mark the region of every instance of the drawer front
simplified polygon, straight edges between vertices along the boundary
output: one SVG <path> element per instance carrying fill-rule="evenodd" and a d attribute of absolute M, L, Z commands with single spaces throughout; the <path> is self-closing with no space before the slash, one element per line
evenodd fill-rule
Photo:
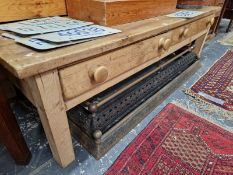
<path fill-rule="evenodd" d="M 195 35 L 196 35 L 202 31 L 206 30 L 209 26 L 213 24 L 213 16 L 211 17 L 207 17 L 194 22 L 178 28 L 174 30 L 173 29 L 172 36 L 172 41 L 173 45 L 177 44 Z"/>
<path fill-rule="evenodd" d="M 116 84 L 126 78 L 141 70 L 145 67 L 158 61 L 168 54 L 173 52 L 178 49 L 176 45 L 179 44 L 179 47 L 181 47 L 182 42 L 186 41 L 183 45 L 187 44 L 187 40 L 196 34 L 202 31 L 207 29 L 207 21 L 211 19 L 208 17 L 179 28 L 161 35 L 153 37 L 148 39 L 114 51 L 109 53 L 69 67 L 65 68 L 59 70 L 59 74 L 65 100 L 67 101 L 73 98 L 78 97 L 86 93 L 85 97 L 80 98 L 80 101 L 83 101 L 112 86 Z M 182 34 L 182 30 L 189 28 L 189 30 L 186 34 Z"/>
<path fill-rule="evenodd" d="M 104 82 L 108 81 L 121 74 L 128 71 L 141 64 L 149 60 L 158 56 L 158 39 L 155 37 L 115 51 L 84 62 L 61 70 L 59 71 L 61 82 L 63 89 L 65 98 L 69 99 L 86 92 L 90 89 L 94 88 L 97 86 L 101 86 Z"/>

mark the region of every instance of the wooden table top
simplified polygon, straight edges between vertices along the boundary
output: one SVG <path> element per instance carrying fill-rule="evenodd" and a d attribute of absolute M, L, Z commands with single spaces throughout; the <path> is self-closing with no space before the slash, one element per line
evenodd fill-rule
<path fill-rule="evenodd" d="M 124 31 L 121 33 L 97 39 L 89 42 L 83 43 L 48 51 L 40 52 L 31 49 L 16 43 L 12 40 L 0 37 L 0 64 L 6 68 L 7 70 L 20 79 L 22 79 L 60 67 L 68 66 L 70 64 L 77 62 L 83 61 L 112 50 L 126 46 L 141 40 L 143 40 L 175 28 L 185 24 L 215 13 L 217 13 L 222 9 L 219 7 L 207 7 L 200 10 L 201 11 L 205 12 L 205 13 L 195 18 L 187 20 L 188 19 L 174 18 L 163 16 L 157 17 L 122 25 L 113 27 Z"/>

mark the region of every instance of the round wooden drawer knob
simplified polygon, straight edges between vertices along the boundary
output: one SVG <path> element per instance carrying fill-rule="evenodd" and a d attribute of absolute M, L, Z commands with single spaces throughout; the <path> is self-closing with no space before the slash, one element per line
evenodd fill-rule
<path fill-rule="evenodd" d="M 187 38 L 190 31 L 187 27 L 186 30 L 185 28 L 182 34 L 182 36 L 186 38 L 186 36 Z"/>
<path fill-rule="evenodd" d="M 162 37 L 159 41 L 159 49 L 163 49 L 164 43 L 165 43 L 165 39 L 163 38 Z"/>
<path fill-rule="evenodd" d="M 171 45 L 171 39 L 167 39 L 161 38 L 159 41 L 159 48 L 161 49 L 168 50 Z"/>
<path fill-rule="evenodd" d="M 208 23 L 208 25 L 213 26 L 215 22 L 215 18 L 212 18 Z"/>
<path fill-rule="evenodd" d="M 93 67 L 89 72 L 89 75 L 92 80 L 96 83 L 102 83 L 106 81 L 108 77 L 108 69 L 104 66 L 95 66 L 97 67 Z"/>
<path fill-rule="evenodd" d="M 190 30 L 188 28 L 184 28 L 180 30 L 180 38 L 184 37 L 185 39 L 188 35 Z"/>
<path fill-rule="evenodd" d="M 164 45 L 164 49 L 167 50 L 170 48 L 172 42 L 171 39 L 166 39 Z"/>

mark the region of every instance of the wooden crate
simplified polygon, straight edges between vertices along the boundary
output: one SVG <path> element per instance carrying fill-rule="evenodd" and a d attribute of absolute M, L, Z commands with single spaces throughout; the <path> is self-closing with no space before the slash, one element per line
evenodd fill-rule
<path fill-rule="evenodd" d="M 127 23 L 148 18 L 165 14 L 173 12 L 176 8 L 177 0 L 67 0 L 67 4 L 68 14 L 70 17 L 83 20 L 92 21 L 98 24 L 109 26 Z"/>
<path fill-rule="evenodd" d="M 66 15 L 66 7 L 65 0 L 0 0 L 0 22 L 6 22 L 18 20 L 28 19 L 32 18 L 49 16 L 62 15 Z"/>

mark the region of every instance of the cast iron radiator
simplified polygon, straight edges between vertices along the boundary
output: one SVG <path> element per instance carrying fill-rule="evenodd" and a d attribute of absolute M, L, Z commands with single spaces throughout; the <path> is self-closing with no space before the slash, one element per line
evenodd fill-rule
<path fill-rule="evenodd" d="M 166 58 L 159 62 L 149 67 L 118 84 L 101 93 L 90 99 L 84 103 L 72 109 L 68 113 L 69 119 L 74 123 L 85 133 L 91 137 L 98 139 L 101 135 L 105 133 L 118 122 L 122 119 L 128 114 L 139 106 L 145 101 L 152 96 L 171 81 L 193 64 L 197 60 L 197 56 L 192 52 L 188 52 L 184 55 L 173 61 L 171 57 Z"/>

